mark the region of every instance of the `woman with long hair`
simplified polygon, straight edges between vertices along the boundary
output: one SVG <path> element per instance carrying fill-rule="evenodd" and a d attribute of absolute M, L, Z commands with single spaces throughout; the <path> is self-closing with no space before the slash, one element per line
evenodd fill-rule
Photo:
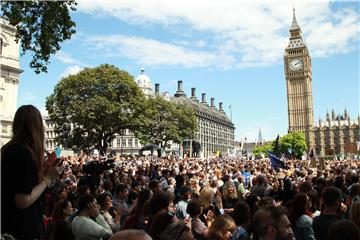
<path fill-rule="evenodd" d="M 208 239 L 215 240 L 228 240 L 230 239 L 232 234 L 236 227 L 235 221 L 233 219 L 230 215 L 222 215 L 218 217 L 217 217 L 213 223 L 211 225 L 209 229 L 209 235 Z"/>
<path fill-rule="evenodd" d="M 146 202 L 150 200 L 152 197 L 152 191 L 149 189 L 145 188 L 140 191 L 137 199 L 135 207 L 132 210 L 129 217 L 125 220 L 124 229 L 146 229 L 146 224 L 145 213 L 144 211 Z"/>
<path fill-rule="evenodd" d="M 313 229 L 312 224 L 312 218 L 308 215 L 311 215 L 311 213 L 308 209 L 310 208 L 309 199 L 305 193 L 298 193 L 293 199 L 288 213 L 290 222 L 296 238 L 298 240 L 314 240 L 315 238 Z"/>
<path fill-rule="evenodd" d="M 55 180 L 58 176 L 55 152 L 50 155 L 46 164 L 44 156 L 44 129 L 42 117 L 38 109 L 31 105 L 24 105 L 19 108 L 15 114 L 12 128 L 13 134 L 12 139 L 5 145 L 1 148 L 1 192 L 2 196 L 1 227 L 3 233 L 9 233 L 19 239 L 40 239 L 44 237 L 44 227 L 43 223 L 44 205 L 43 193 L 46 188 L 54 185 Z"/>
<path fill-rule="evenodd" d="M 73 208 L 70 200 L 68 199 L 62 199 L 64 200 L 59 200 L 55 206 L 54 210 L 52 214 L 52 218 L 48 225 L 46 229 L 45 239 L 54 240 L 70 240 L 75 239 L 75 237 L 72 232 L 71 227 L 71 225 L 69 219 L 70 217 L 73 213 Z"/>
<path fill-rule="evenodd" d="M 109 224 L 114 234 L 116 232 L 120 229 L 120 221 L 121 215 L 123 211 L 120 207 L 116 211 L 116 216 L 113 217 L 110 212 L 110 208 L 111 210 L 113 208 L 112 197 L 110 193 L 109 192 L 105 192 L 99 196 L 98 199 L 97 199 L 100 206 L 100 215 L 101 213 L 108 224 Z"/>
<path fill-rule="evenodd" d="M 224 196 L 223 194 L 224 199 L 223 206 L 225 209 L 229 209 L 233 210 L 233 209 L 238 201 L 238 198 L 236 188 L 234 183 L 233 182 L 227 181 L 224 185 Z"/>

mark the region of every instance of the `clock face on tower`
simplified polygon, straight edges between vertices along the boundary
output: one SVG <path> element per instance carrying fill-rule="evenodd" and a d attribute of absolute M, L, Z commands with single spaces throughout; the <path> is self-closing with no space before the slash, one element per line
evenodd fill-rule
<path fill-rule="evenodd" d="M 301 59 L 297 58 L 296 58 L 290 61 L 290 69 L 294 71 L 302 69 L 303 66 L 302 61 Z"/>

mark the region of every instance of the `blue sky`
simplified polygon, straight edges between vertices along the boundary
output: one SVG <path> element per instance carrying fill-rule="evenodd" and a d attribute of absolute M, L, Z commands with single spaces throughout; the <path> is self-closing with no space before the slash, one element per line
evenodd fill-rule
<path fill-rule="evenodd" d="M 94 67 L 104 63 L 109 63 L 127 71 L 135 77 L 139 74 L 141 68 L 144 67 L 153 84 L 160 83 L 160 90 L 175 93 L 178 80 L 183 80 L 186 93 L 189 97 L 191 86 L 196 88 L 197 97 L 201 99 L 201 93 L 206 92 L 208 103 L 213 96 L 217 106 L 219 101 L 223 102 L 226 112 L 230 116 L 228 105 L 232 105 L 232 118 L 236 128 L 235 140 L 246 138 L 250 141 L 257 139 L 259 128 L 265 140 L 274 139 L 277 134 L 286 134 L 288 126 L 286 91 L 283 56 L 289 37 L 288 30 L 292 21 L 292 9 L 295 5 L 297 21 L 303 32 L 303 37 L 312 57 L 314 114 L 315 119 L 324 118 L 327 110 L 342 113 L 346 107 L 352 119 L 360 113 L 359 101 L 359 32 L 360 8 L 358 2 L 350 2 L 306 1 L 306 3 L 272 1 L 268 2 L 261 1 L 254 3 L 239 1 L 145 1 L 98 1 L 80 1 L 76 11 L 72 16 L 77 25 L 77 32 L 72 39 L 63 43 L 61 51 L 52 57 L 47 73 L 37 75 L 28 67 L 31 57 L 27 54 L 21 57 L 21 67 L 24 71 L 20 79 L 18 105 L 33 104 L 45 113 L 45 98 L 53 92 L 54 86 L 62 77 L 76 73 L 85 67 Z"/>

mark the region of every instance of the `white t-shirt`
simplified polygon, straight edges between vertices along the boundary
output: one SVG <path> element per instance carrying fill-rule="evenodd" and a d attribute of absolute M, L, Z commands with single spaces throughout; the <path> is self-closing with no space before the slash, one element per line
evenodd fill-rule
<path fill-rule="evenodd" d="M 103 237 L 108 238 L 112 235 L 112 229 L 101 214 L 99 214 L 94 222 L 91 218 L 83 216 L 76 216 L 72 223 L 72 230 L 77 240 L 102 240 Z"/>

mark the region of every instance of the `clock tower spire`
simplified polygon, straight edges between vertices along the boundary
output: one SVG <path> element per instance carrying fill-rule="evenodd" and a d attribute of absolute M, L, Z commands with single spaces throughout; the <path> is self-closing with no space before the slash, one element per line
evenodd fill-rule
<path fill-rule="evenodd" d="M 288 115 L 289 132 L 298 131 L 304 132 L 308 146 L 310 145 L 309 131 L 312 126 L 314 121 L 313 114 L 312 80 L 312 75 L 311 58 L 308 50 L 302 37 L 302 33 L 295 16 L 295 9 L 293 9 L 293 18 L 291 26 L 289 30 L 290 34 L 289 38 L 289 42 L 285 50 L 284 57 L 284 66 L 287 89 Z"/>

